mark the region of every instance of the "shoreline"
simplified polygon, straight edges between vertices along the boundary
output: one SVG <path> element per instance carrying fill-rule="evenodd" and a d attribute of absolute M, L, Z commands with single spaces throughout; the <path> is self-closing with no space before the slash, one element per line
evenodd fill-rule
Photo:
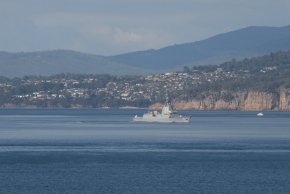
<path fill-rule="evenodd" d="M 72 107 L 68 108 L 60 107 L 31 107 L 27 106 L 29 107 L 2 107 L 1 106 L 0 111 L 3 110 L 161 110 L 161 108 L 143 107 L 133 107 L 129 106 L 121 107 L 100 107 L 96 108 L 88 107 Z M 232 112 L 290 112 L 290 110 L 244 110 L 234 109 L 236 110 L 230 109 L 175 109 L 178 111 L 189 111 L 208 112 L 215 112 L 219 111 Z"/>

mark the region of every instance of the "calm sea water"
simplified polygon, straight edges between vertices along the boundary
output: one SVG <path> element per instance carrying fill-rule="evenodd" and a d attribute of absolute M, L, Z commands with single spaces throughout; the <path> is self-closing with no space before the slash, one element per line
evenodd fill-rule
<path fill-rule="evenodd" d="M 190 123 L 182 124 L 136 123 L 131 121 L 134 114 L 142 114 L 145 110 L 101 110 L 90 109 L 86 110 L 0 110 L 0 193 L 27 193 L 31 194 L 50 193 L 178 193 L 290 193 L 290 113 L 274 112 L 265 112 L 263 117 L 257 117 L 255 112 L 202 112 L 186 111 L 181 113 L 192 115 Z"/>

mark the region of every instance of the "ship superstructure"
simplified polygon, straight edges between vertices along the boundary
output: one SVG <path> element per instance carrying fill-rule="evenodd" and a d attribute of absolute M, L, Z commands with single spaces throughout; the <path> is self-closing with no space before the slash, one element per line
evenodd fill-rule
<path fill-rule="evenodd" d="M 165 105 L 162 107 L 162 111 L 160 112 L 156 110 L 147 112 L 148 113 L 143 114 L 143 116 L 134 115 L 136 116 L 133 119 L 133 121 L 140 122 L 157 122 L 172 123 L 176 122 L 180 123 L 184 123 L 189 122 L 190 118 L 190 116 L 186 116 L 180 115 L 174 110 L 170 102 L 167 101 Z"/>

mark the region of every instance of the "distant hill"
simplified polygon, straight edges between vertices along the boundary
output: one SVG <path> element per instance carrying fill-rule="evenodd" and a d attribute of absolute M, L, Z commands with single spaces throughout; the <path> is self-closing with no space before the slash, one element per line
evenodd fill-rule
<path fill-rule="evenodd" d="M 114 75 L 133 74 L 137 74 L 145 71 L 135 67 L 131 67 L 113 61 L 108 58 L 102 56 L 87 54 L 82 53 L 68 50 L 55 50 L 53 51 L 30 52 L 12 53 L 4 52 L 0 52 L 0 76 L 6 76 L 11 77 L 29 75 L 50 75 L 60 73 L 74 73 L 91 74 L 89 73 L 98 74 L 104 74 L 109 73 Z"/>
<path fill-rule="evenodd" d="M 181 70 L 185 66 L 189 66 L 215 64 L 219 64 L 234 58 L 239 59 L 253 57 L 266 54 L 273 52 L 290 50 L 290 26 L 282 27 L 250 27 L 222 34 L 204 40 L 191 43 L 181 44 L 166 47 L 156 50 L 151 50 L 141 51 L 113 56 L 103 56 L 83 53 L 67 50 L 61 50 L 34 52 L 24 52 L 18 53 L 0 52 L 0 76 L 7 76 L 11 77 L 15 76 L 32 75 L 50 75 L 60 73 L 82 73 L 105 74 L 121 75 L 128 74 L 139 74 L 163 72 Z"/>
<path fill-rule="evenodd" d="M 160 71 L 176 69 L 180 69 L 184 66 L 217 64 L 233 59 L 233 58 L 240 59 L 247 57 L 252 57 L 270 53 L 271 52 L 290 50 L 290 26 L 285 26 L 283 27 L 250 27 L 214 36 L 205 40 L 189 43 L 170 46 L 156 50 L 139 51 L 110 57 L 112 60 L 129 65 Z"/>

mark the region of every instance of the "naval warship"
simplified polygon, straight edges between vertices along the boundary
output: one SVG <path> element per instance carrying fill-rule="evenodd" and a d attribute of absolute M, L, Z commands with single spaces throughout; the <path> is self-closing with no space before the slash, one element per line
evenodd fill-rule
<path fill-rule="evenodd" d="M 163 107 L 161 112 L 160 112 L 156 110 L 147 112 L 148 113 L 143 114 L 143 116 L 134 115 L 136 116 L 133 119 L 133 121 L 138 122 L 154 122 L 173 123 L 185 123 L 189 122 L 190 118 L 190 116 L 186 116 L 180 115 L 174 110 L 170 102 L 167 101 Z"/>

